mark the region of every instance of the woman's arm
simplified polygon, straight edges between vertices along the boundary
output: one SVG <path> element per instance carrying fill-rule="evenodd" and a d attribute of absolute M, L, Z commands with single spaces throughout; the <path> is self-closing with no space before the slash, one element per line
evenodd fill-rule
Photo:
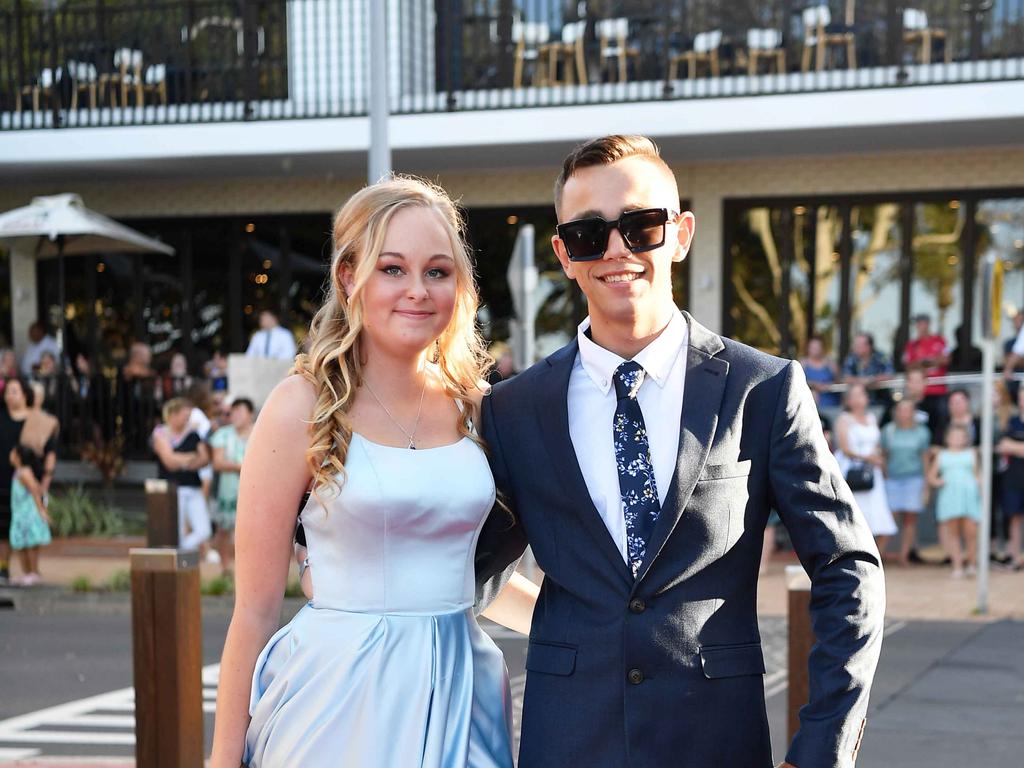
<path fill-rule="evenodd" d="M 241 465 L 233 462 L 228 461 L 225 457 L 225 449 L 220 447 L 213 447 L 212 467 L 215 471 L 222 472 L 236 472 L 240 471 Z"/>
<path fill-rule="evenodd" d="M 935 451 L 931 453 L 932 458 L 927 468 L 927 478 L 930 485 L 934 487 L 941 487 L 944 483 L 941 477 L 939 466 L 939 451 Z"/>
<path fill-rule="evenodd" d="M 153 449 L 158 458 L 166 470 L 171 471 L 178 471 L 186 467 L 187 454 L 175 452 L 170 443 L 162 433 L 156 431 L 153 436 Z"/>
<path fill-rule="evenodd" d="M 848 437 L 849 423 L 849 416 L 843 412 L 838 418 L 836 424 L 836 435 L 838 444 L 841 452 L 848 458 L 852 460 L 860 460 L 862 457 L 854 453 L 850 450 Z"/>
<path fill-rule="evenodd" d="M 48 524 L 51 522 L 42 499 L 42 492 L 40 483 L 36 480 L 35 476 L 31 469 L 27 467 L 23 467 L 17 471 L 17 475 L 19 480 L 33 498 L 38 512 L 42 519 Z"/>
<path fill-rule="evenodd" d="M 534 608 L 541 588 L 521 574 L 515 573 L 493 602 L 481 613 L 484 617 L 524 635 L 529 635 Z"/>
<path fill-rule="evenodd" d="M 305 454 L 310 442 L 308 423 L 316 400 L 313 386 L 299 376 L 291 376 L 276 386 L 262 409 L 251 436 L 241 472 L 236 527 L 235 603 L 221 662 L 211 766 L 215 768 L 238 768 L 243 757 L 245 733 L 249 722 L 248 707 L 256 658 L 279 624 L 281 604 L 292 554 L 292 541 L 298 505 L 311 479 Z"/>

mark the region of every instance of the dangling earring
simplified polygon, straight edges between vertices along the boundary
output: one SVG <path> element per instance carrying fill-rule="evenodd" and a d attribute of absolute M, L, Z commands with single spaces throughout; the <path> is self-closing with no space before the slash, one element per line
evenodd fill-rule
<path fill-rule="evenodd" d="M 440 344 L 439 339 L 435 340 L 434 347 L 431 358 L 431 362 L 435 364 L 439 363 L 441 355 Z"/>

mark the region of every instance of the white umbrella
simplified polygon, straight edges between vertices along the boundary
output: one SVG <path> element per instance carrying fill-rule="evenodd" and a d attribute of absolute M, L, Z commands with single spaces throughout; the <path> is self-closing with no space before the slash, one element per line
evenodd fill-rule
<path fill-rule="evenodd" d="M 0 241 L 5 241 L 16 249 L 31 250 L 37 259 L 53 257 L 58 258 L 58 294 L 61 311 L 61 347 L 65 342 L 65 283 L 64 256 L 92 254 L 99 252 L 153 252 L 174 255 L 175 251 L 171 246 L 146 236 L 107 217 L 86 208 L 80 196 L 76 194 L 62 194 L 35 198 L 29 205 L 0 214 Z"/>

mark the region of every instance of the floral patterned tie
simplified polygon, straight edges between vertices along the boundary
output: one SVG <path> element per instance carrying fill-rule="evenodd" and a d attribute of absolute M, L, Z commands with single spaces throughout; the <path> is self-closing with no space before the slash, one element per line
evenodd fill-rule
<path fill-rule="evenodd" d="M 635 578 L 644 560 L 646 545 L 660 512 L 660 506 L 646 428 L 642 412 L 636 397 L 645 375 L 644 369 L 635 361 L 627 361 L 617 368 L 613 378 L 617 399 L 613 425 L 614 445 L 622 505 L 626 528 L 628 561 Z"/>

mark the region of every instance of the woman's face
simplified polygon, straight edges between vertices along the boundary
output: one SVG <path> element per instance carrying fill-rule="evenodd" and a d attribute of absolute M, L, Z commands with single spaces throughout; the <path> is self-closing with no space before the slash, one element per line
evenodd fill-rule
<path fill-rule="evenodd" d="M 807 349 L 808 356 L 813 359 L 817 359 L 821 357 L 823 352 L 823 347 L 821 341 L 817 339 L 813 339 L 808 342 Z"/>
<path fill-rule="evenodd" d="M 431 209 L 417 206 L 403 209 L 394 214 L 388 227 L 380 256 L 363 289 L 363 335 L 370 345 L 402 356 L 424 352 L 441 335 L 451 320 L 457 296 L 456 267 L 449 238 L 437 212 Z M 351 293 L 352 284 L 350 276 L 343 274 L 346 290 Z"/>
<path fill-rule="evenodd" d="M 966 417 L 970 414 L 969 401 L 962 393 L 957 392 L 950 395 L 948 402 L 950 414 L 954 419 L 962 419 Z"/>
<path fill-rule="evenodd" d="M 16 379 L 10 379 L 7 383 L 4 389 L 4 401 L 9 411 L 18 411 L 27 407 L 27 403 L 24 391 L 20 382 Z"/>
<path fill-rule="evenodd" d="M 862 386 L 852 386 L 847 393 L 847 405 L 850 411 L 857 413 L 863 412 L 868 404 L 868 399 L 866 391 Z"/>
<path fill-rule="evenodd" d="M 953 450 L 961 450 L 967 447 L 968 441 L 968 437 L 966 433 L 963 429 L 950 429 L 947 435 L 946 441 L 947 447 Z"/>
<path fill-rule="evenodd" d="M 189 408 L 181 408 L 168 416 L 168 426 L 176 433 L 184 430 L 188 423 L 190 412 Z"/>
<path fill-rule="evenodd" d="M 896 420 L 900 427 L 907 428 L 914 426 L 914 415 L 915 409 L 913 404 L 910 401 L 904 400 L 897 405 L 896 412 Z"/>
<path fill-rule="evenodd" d="M 172 356 L 170 367 L 170 373 L 172 377 L 180 378 L 186 376 L 187 372 L 187 363 L 184 355 L 179 353 Z"/>
<path fill-rule="evenodd" d="M 243 430 L 252 425 L 252 413 L 247 407 L 243 406 L 232 407 L 230 414 L 230 420 L 233 427 L 237 430 Z"/>
<path fill-rule="evenodd" d="M 0 372 L 9 375 L 16 373 L 17 365 L 17 360 L 14 352 L 8 349 L 3 352 L 2 357 L 0 357 Z"/>

